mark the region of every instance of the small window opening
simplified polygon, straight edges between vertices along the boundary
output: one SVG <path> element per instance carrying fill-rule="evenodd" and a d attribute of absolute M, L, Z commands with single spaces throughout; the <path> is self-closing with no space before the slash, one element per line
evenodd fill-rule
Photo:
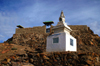
<path fill-rule="evenodd" d="M 46 31 L 46 33 L 49 33 L 50 32 L 50 28 L 47 28 Z"/>
<path fill-rule="evenodd" d="M 58 38 L 53 38 L 53 43 L 59 43 L 59 38 L 57 37 Z"/>
<path fill-rule="evenodd" d="M 73 39 L 70 39 L 70 45 L 73 46 Z"/>

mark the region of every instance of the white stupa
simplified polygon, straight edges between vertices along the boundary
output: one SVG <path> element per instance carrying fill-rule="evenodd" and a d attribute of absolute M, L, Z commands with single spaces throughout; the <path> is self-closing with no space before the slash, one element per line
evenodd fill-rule
<path fill-rule="evenodd" d="M 63 12 L 62 10 L 60 17 L 59 16 L 59 21 L 57 25 L 53 27 L 52 31 L 53 30 L 54 30 L 54 34 L 51 35 L 47 37 L 47 43 L 46 48 L 46 52 L 55 52 L 68 51 L 77 51 L 77 44 L 76 46 L 77 42 L 76 44 L 76 39 L 70 35 L 70 33 L 72 30 L 65 22 L 65 17 Z"/>

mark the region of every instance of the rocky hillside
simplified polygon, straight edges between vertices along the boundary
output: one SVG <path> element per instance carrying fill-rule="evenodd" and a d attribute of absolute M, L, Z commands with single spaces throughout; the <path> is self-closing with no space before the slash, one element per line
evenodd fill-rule
<path fill-rule="evenodd" d="M 77 50 L 79 51 L 75 52 L 53 52 L 49 53 L 45 52 L 46 46 L 46 38 L 49 34 L 32 33 L 20 34 L 14 34 L 12 38 L 6 42 L 8 42 L 8 45 L 7 43 L 1 44 L 0 48 L 2 48 L 0 52 L 1 53 L 0 57 L 3 57 L 5 54 L 5 57 L 1 59 L 0 64 L 2 65 L 0 66 L 4 65 L 13 66 L 19 66 L 23 65 L 22 66 L 26 65 L 35 66 L 48 66 L 46 65 L 51 66 L 100 66 L 100 37 L 98 35 L 94 34 L 92 30 L 88 27 L 86 25 L 80 26 L 81 25 L 72 26 L 74 25 L 69 25 L 73 31 L 72 30 L 71 35 L 75 37 L 77 40 Z M 9 54 L 12 53 L 11 55 Z"/>

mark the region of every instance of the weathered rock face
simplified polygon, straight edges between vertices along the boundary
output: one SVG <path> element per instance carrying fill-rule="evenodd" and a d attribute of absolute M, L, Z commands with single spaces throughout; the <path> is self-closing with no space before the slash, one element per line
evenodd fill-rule
<path fill-rule="evenodd" d="M 41 50 L 45 50 L 46 46 L 46 37 L 47 35 L 46 34 L 32 33 L 27 33 L 23 34 L 14 34 L 13 37 L 13 43 L 16 44 L 23 45 L 27 45 L 31 47 L 32 48 L 38 49 L 41 48 Z"/>
<path fill-rule="evenodd" d="M 31 40 L 31 42 L 34 41 L 35 43 L 42 42 L 44 39 L 44 35 L 43 34 L 31 33 L 27 33 L 23 34 L 14 34 L 13 37 L 13 43 L 17 44 L 29 44 Z M 29 42 L 29 43 L 28 43 L 28 42 Z"/>

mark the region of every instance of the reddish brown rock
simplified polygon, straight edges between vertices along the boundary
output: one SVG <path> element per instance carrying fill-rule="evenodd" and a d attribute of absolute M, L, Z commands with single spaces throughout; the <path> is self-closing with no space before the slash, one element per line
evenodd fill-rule
<path fill-rule="evenodd" d="M 1 64 L 5 64 L 6 66 L 7 62 L 8 61 L 2 61 Z"/>

